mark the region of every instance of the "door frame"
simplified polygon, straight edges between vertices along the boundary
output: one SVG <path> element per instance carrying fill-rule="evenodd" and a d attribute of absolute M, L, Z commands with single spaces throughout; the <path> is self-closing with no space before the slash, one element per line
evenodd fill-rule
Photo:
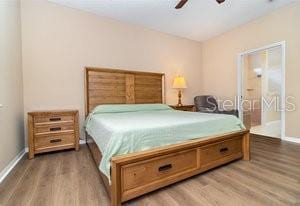
<path fill-rule="evenodd" d="M 280 138 L 283 139 L 285 138 L 285 120 L 286 122 L 285 114 L 285 110 L 286 106 L 285 102 L 286 98 L 286 94 L 285 87 L 286 87 L 285 82 L 286 59 L 286 42 L 284 41 L 283 41 L 271 44 L 258 48 L 245 51 L 238 54 L 237 63 L 237 87 L 238 99 L 237 97 L 238 105 L 239 115 L 242 120 L 243 120 L 243 110 L 241 102 L 242 101 L 243 93 L 243 69 L 244 67 L 243 56 L 246 55 L 264 50 L 276 47 L 281 47 L 282 51 L 282 57 L 281 84 L 281 133 Z"/>

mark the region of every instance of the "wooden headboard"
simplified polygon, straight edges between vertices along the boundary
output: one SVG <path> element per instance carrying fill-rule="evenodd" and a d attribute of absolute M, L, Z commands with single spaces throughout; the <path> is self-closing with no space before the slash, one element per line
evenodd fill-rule
<path fill-rule="evenodd" d="M 155 103 L 164 103 L 164 74 L 160 73 L 155 73 L 134 71 L 122 70 L 99 68 L 89 68 L 85 68 L 85 114 L 86 116 L 93 110 L 95 106 L 102 104 L 132 104 Z"/>

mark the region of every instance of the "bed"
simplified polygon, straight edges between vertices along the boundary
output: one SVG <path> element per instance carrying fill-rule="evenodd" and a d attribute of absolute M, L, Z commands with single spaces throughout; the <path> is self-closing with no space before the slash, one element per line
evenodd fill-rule
<path fill-rule="evenodd" d="M 85 68 L 85 77 L 86 115 L 87 116 L 86 135 L 87 144 L 96 163 L 100 168 L 99 172 L 105 184 L 107 191 L 111 198 L 111 205 L 117 205 L 144 194 L 179 181 L 237 159 L 250 160 L 249 141 L 249 131 L 244 129 L 242 123 L 235 117 L 228 115 L 204 114 L 191 112 L 175 111 L 164 104 L 164 74 L 121 70 L 94 68 Z"/>

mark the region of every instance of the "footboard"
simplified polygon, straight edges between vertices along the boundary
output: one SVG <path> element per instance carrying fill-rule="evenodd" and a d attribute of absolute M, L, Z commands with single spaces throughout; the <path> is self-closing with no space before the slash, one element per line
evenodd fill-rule
<path fill-rule="evenodd" d="M 216 167 L 234 160 L 239 159 L 250 160 L 250 141 L 249 130 L 237 132 L 208 138 L 204 140 L 202 139 L 192 140 L 187 142 L 142 152 L 139 152 L 121 156 L 113 157 L 111 161 L 111 205 L 116 206 L 121 205 L 121 203 L 157 189 L 171 184 Z"/>

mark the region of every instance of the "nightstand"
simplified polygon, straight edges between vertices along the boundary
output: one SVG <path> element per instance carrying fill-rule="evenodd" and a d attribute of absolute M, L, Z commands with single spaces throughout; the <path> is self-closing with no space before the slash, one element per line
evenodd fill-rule
<path fill-rule="evenodd" d="M 186 111 L 190 111 L 191 112 L 195 111 L 195 109 L 194 105 L 185 105 L 179 106 L 175 105 L 171 105 L 169 106 L 176 110 Z"/>
<path fill-rule="evenodd" d="M 46 152 L 55 151 L 74 148 L 75 150 L 79 150 L 79 133 L 78 114 L 78 110 L 61 110 L 57 111 L 48 111 L 28 112 L 28 137 L 29 155 L 29 159 L 35 158 L 33 155 Z"/>

